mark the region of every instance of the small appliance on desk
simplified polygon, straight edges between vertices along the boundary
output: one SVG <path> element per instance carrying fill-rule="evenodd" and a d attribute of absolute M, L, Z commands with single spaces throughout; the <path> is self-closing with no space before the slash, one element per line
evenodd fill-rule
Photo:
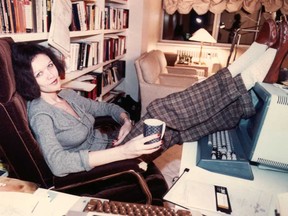
<path fill-rule="evenodd" d="M 197 166 L 201 167 L 210 171 L 246 179 L 253 180 L 253 175 L 251 165 L 258 165 L 259 168 L 271 169 L 284 172 L 288 172 L 288 144 L 287 140 L 288 122 L 288 91 L 286 86 L 276 84 L 257 83 L 251 91 L 251 94 L 256 112 L 250 119 L 242 119 L 236 128 L 228 131 L 219 132 L 202 138 L 198 141 Z"/>

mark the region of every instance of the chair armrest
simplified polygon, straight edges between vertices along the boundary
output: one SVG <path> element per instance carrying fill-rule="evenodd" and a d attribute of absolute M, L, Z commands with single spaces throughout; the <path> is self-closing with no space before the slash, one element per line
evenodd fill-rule
<path fill-rule="evenodd" d="M 169 74 L 186 75 L 198 75 L 198 70 L 194 68 L 184 67 L 172 66 L 168 66 L 166 67 Z"/>
<path fill-rule="evenodd" d="M 129 170 L 133 170 L 136 172 L 140 173 L 146 171 L 141 168 L 140 167 L 139 165 L 142 161 L 139 159 L 127 159 L 129 160 L 124 160 L 110 163 L 104 165 L 98 166 L 87 172 L 86 171 L 75 173 L 73 173 L 63 177 L 54 177 L 54 185 L 55 189 L 59 189 L 69 187 L 73 187 L 73 185 L 78 184 L 82 184 L 80 185 L 86 184 L 92 181 L 97 181 L 98 178 L 104 178 L 108 176 L 112 175 L 116 173 L 120 173 Z"/>
<path fill-rule="evenodd" d="M 53 190 L 65 192 L 67 190 L 79 187 L 85 186 L 101 181 L 124 175 L 128 175 L 134 177 L 139 185 L 144 194 L 146 198 L 146 203 L 151 205 L 152 199 L 152 195 L 148 186 L 144 178 L 141 174 L 145 172 L 145 169 L 141 168 L 140 163 L 146 163 L 139 159 L 129 159 L 127 160 L 119 161 L 95 167 L 95 168 L 87 172 L 82 172 L 70 174 L 64 177 L 54 177 L 54 186 Z"/>
<path fill-rule="evenodd" d="M 173 74 L 160 74 L 159 77 L 159 81 L 161 85 L 166 85 L 182 87 L 186 88 L 186 87 L 190 86 L 198 81 L 198 76 L 194 75 L 185 75 L 181 74 L 177 75 Z"/>

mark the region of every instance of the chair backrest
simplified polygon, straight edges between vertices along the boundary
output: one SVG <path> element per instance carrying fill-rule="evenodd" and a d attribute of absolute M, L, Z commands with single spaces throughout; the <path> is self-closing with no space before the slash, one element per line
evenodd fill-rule
<path fill-rule="evenodd" d="M 10 47 L 13 42 L 10 38 L 2 38 L 0 41 L 0 106 L 0 157 L 7 165 L 9 173 L 9 176 L 38 183 L 42 187 L 48 188 L 53 185 L 53 176 L 43 157 L 30 129 L 27 117 L 26 102 L 18 93 L 16 90 L 16 86 L 14 76 L 11 55 L 11 49 Z"/>
<path fill-rule="evenodd" d="M 146 107 L 155 99 L 164 97 L 172 93 L 183 90 L 190 84 L 192 78 L 191 76 L 189 80 L 187 77 L 182 78 L 181 77 L 182 81 L 178 83 L 177 74 L 168 74 L 167 67 L 167 62 L 164 53 L 160 50 L 152 50 L 152 51 L 142 54 L 139 58 L 135 60 L 135 66 L 139 83 L 139 90 L 141 102 L 141 117 L 146 113 Z M 186 79 L 190 83 L 187 85 Z M 185 85 L 181 85 L 185 83 Z M 171 81 L 164 81 L 169 80 Z"/>
<path fill-rule="evenodd" d="M 145 82 L 150 84 L 155 83 L 157 83 L 160 74 L 163 73 L 168 73 L 167 68 L 167 62 L 165 56 L 163 52 L 159 50 L 153 50 L 143 54 L 135 61 L 135 65 L 137 70 L 137 74 L 140 82 Z"/>

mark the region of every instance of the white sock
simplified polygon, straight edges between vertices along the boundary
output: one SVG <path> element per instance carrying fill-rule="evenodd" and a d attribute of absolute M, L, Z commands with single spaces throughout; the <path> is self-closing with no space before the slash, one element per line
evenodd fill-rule
<path fill-rule="evenodd" d="M 258 43 L 257 42 L 253 42 L 249 48 L 238 58 L 230 65 L 228 67 L 229 70 L 232 75 L 233 78 L 245 69 L 250 65 L 264 53 L 268 47 L 267 45 Z"/>
<path fill-rule="evenodd" d="M 242 78 L 247 90 L 251 89 L 255 84 L 257 82 L 262 82 L 267 74 L 274 60 L 277 50 L 273 48 L 268 48 L 265 52 L 265 53 L 260 56 L 252 65 L 247 68 L 242 72 L 241 73 Z"/>

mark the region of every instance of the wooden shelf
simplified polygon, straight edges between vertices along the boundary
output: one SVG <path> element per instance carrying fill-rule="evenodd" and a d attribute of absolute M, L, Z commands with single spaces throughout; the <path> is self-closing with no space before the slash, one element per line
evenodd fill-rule
<path fill-rule="evenodd" d="M 107 0 L 106 3 L 114 3 L 126 5 L 127 4 L 127 0 Z"/>
<path fill-rule="evenodd" d="M 23 33 L 5 34 L 1 34 L 0 37 L 1 38 L 9 37 L 13 39 L 14 42 L 23 42 L 28 41 L 26 42 L 37 41 L 43 41 L 48 39 L 48 33 L 46 32 L 44 33 Z"/>

